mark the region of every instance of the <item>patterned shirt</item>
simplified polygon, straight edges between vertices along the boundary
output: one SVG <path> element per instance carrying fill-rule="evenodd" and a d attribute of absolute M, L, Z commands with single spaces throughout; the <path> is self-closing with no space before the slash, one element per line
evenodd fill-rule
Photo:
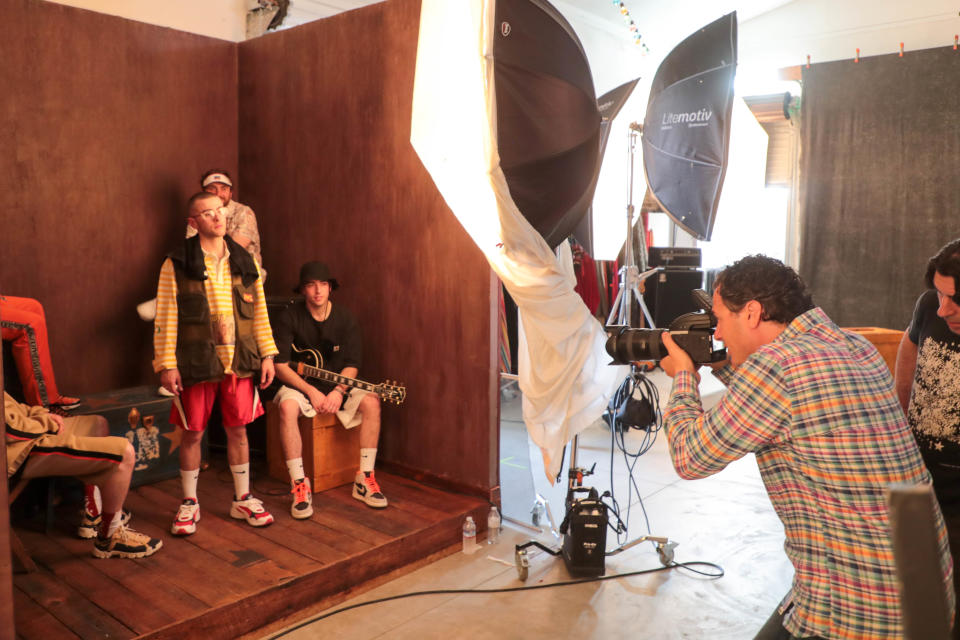
<path fill-rule="evenodd" d="M 253 256 L 260 270 L 262 283 L 266 281 L 267 271 L 263 268 L 260 239 L 256 216 L 251 208 L 231 200 L 226 204 L 227 212 L 225 221 L 226 225 L 226 234 L 236 240 L 238 235 L 242 235 L 251 240 L 247 248 L 248 252 Z M 188 224 L 185 238 L 189 238 L 197 234 L 197 229 Z"/>
<path fill-rule="evenodd" d="M 673 463 L 679 475 L 690 480 L 711 475 L 747 453 L 754 453 L 773 507 L 785 526 L 785 550 L 795 569 L 792 593 L 793 608 L 784 618 L 784 627 L 795 636 L 853 639 L 903 637 L 901 616 L 884 489 L 893 482 L 918 483 L 931 481 L 896 398 L 889 370 L 876 349 L 865 338 L 842 331 L 818 307 L 799 316 L 773 341 L 761 347 L 736 369 L 726 368 L 717 375 L 729 388 L 717 406 L 704 413 L 693 373 L 678 371 L 664 419 Z M 938 508 L 936 514 L 943 580 L 953 609 L 952 570 L 943 520 Z"/>
<path fill-rule="evenodd" d="M 224 256 L 219 259 L 213 254 L 203 251 L 207 277 L 204 282 L 206 294 L 210 309 L 211 326 L 218 356 L 227 374 L 231 374 L 234 355 L 236 334 L 232 293 L 233 288 L 229 262 L 229 250 L 225 249 Z M 177 367 L 176 350 L 178 326 L 177 284 L 172 259 L 167 258 L 162 265 L 158 284 L 157 303 L 157 314 L 155 319 L 153 368 L 156 372 Z M 254 334 L 260 357 L 275 356 L 279 352 L 275 345 L 268 317 L 261 279 L 256 280 L 256 298 L 254 308 Z"/>
<path fill-rule="evenodd" d="M 943 319 L 937 315 L 939 303 L 936 291 L 929 290 L 918 298 L 907 336 L 917 347 L 917 359 L 908 414 L 908 419 L 925 462 L 933 477 L 934 486 L 941 508 L 952 523 L 960 512 L 960 400 L 960 335 L 954 334 Z"/>

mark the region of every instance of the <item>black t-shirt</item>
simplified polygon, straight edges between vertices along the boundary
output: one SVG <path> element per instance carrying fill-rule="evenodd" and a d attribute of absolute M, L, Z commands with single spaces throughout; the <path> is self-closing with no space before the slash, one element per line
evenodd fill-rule
<path fill-rule="evenodd" d="M 275 328 L 275 341 L 279 352 L 275 359 L 279 363 L 304 361 L 308 364 L 339 374 L 346 366 L 360 368 L 362 353 L 361 332 L 353 314 L 341 305 L 332 303 L 331 313 L 325 321 L 319 323 L 311 315 L 304 300 L 298 300 L 288 305 L 280 314 Z M 330 382 L 304 377 L 307 381 L 324 393 L 331 391 L 336 385 Z M 293 346 L 300 350 L 311 349 L 318 351 L 322 358 L 322 364 L 315 363 L 312 357 L 297 353 Z"/>
<path fill-rule="evenodd" d="M 933 477 L 935 492 L 941 505 L 952 504 L 956 510 L 960 507 L 960 335 L 953 333 L 942 318 L 937 316 L 938 300 L 936 291 L 930 289 L 918 298 L 908 333 L 910 340 L 918 346 L 917 362 L 908 414 L 908 419 L 925 462 Z"/>

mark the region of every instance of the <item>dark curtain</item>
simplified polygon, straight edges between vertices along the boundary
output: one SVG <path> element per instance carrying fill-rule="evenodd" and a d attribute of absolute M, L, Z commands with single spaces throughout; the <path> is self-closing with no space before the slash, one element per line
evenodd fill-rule
<path fill-rule="evenodd" d="M 815 301 L 841 326 L 873 326 L 902 329 L 908 324 L 915 301 L 924 288 L 923 275 L 927 259 L 949 240 L 960 236 L 960 75 L 960 54 L 949 47 L 860 59 L 818 64 L 803 70 L 802 124 L 800 273 L 810 287 Z"/>

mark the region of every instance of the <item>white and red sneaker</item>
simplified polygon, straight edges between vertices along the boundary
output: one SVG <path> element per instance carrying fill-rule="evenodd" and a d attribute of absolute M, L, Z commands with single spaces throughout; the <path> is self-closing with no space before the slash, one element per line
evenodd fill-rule
<path fill-rule="evenodd" d="M 259 527 L 266 526 L 273 523 L 273 517 L 264 507 L 262 501 L 253 497 L 251 493 L 248 493 L 233 501 L 230 512 L 231 517 L 237 519 L 245 519 L 250 526 Z"/>
<path fill-rule="evenodd" d="M 183 500 L 171 529 L 172 535 L 183 536 L 190 535 L 195 533 L 200 516 L 200 511 L 198 503 L 195 498 L 188 498 Z"/>

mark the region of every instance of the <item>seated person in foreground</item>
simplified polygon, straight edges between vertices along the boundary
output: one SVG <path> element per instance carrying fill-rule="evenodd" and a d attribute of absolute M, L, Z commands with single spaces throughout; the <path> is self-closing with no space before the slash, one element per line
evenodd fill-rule
<path fill-rule="evenodd" d="M 10 296 L 0 296 L 0 329 L 2 340 L 11 342 L 13 356 L 25 399 L 28 404 L 65 409 L 72 409 L 79 405 L 80 398 L 61 395 L 57 388 L 47 337 L 47 328 L 43 306 L 36 299 Z"/>
<path fill-rule="evenodd" d="M 95 537 L 93 555 L 99 558 L 139 558 L 151 555 L 161 548 L 162 541 L 137 532 L 125 526 L 131 515 L 122 508 L 129 486 L 135 462 L 135 454 L 129 441 L 122 437 L 109 436 L 106 420 L 99 416 L 62 417 L 43 408 L 19 403 L 5 392 L 4 396 L 7 478 L 24 479 L 54 476 L 73 476 L 84 482 L 86 497 L 83 518 L 77 533 L 82 538 Z"/>
<path fill-rule="evenodd" d="M 330 299 L 330 292 L 338 288 L 338 281 L 331 277 L 327 265 L 320 262 L 309 262 L 301 266 L 299 284 L 295 291 L 303 294 L 303 299 L 290 304 L 279 316 L 276 328 L 278 354 L 276 360 L 276 376 L 283 384 L 273 400 L 280 408 L 280 438 L 284 455 L 291 476 L 293 500 L 291 515 L 299 520 L 313 514 L 311 482 L 305 476 L 302 459 L 302 445 L 298 424 L 299 416 L 313 417 L 318 413 L 334 413 L 345 428 L 360 427 L 360 459 L 352 493 L 353 497 L 374 508 L 386 508 L 387 502 L 375 478 L 374 469 L 380 429 L 380 404 L 378 396 L 359 389 L 313 379 L 305 380 L 288 363 L 303 351 L 310 349 L 317 351 L 324 361 L 306 363 L 349 378 L 357 378 L 362 352 L 361 334 L 353 314 L 341 305 L 334 305 Z"/>

